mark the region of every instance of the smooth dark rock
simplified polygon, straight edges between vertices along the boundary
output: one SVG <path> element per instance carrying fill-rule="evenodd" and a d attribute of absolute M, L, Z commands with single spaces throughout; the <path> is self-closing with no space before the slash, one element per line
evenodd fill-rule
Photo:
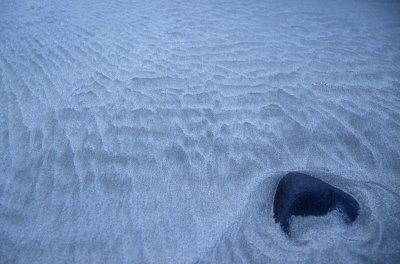
<path fill-rule="evenodd" d="M 274 201 L 274 214 L 275 222 L 279 222 L 284 232 L 290 235 L 290 220 L 292 215 L 297 216 L 309 216 L 307 215 L 319 216 L 324 215 L 333 210 L 340 211 L 346 223 L 351 223 L 355 221 L 359 213 L 359 203 L 353 197 L 337 188 L 323 181 L 303 173 L 293 172 L 284 176 L 280 181 L 276 190 Z"/>

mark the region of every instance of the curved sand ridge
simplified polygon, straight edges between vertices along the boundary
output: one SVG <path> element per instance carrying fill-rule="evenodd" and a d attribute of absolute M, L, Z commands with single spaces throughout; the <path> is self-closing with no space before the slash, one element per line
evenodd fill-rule
<path fill-rule="evenodd" d="M 279 180 L 285 173 L 281 172 L 270 174 L 268 178 L 258 185 L 250 196 L 249 201 L 241 215 L 225 232 L 204 257 L 197 263 L 318 263 L 339 263 L 352 262 L 393 263 L 397 259 L 400 247 L 397 242 L 400 229 L 399 218 L 399 209 L 400 195 L 387 188 L 376 183 L 358 181 L 347 179 L 339 175 L 334 175 L 321 171 L 307 172 L 337 186 L 354 196 L 362 206 L 358 218 L 353 224 L 347 225 L 335 210 L 323 217 L 292 217 L 292 234 L 290 239 L 273 220 L 273 210 L 271 202 L 274 194 L 270 190 L 278 185 Z"/>
<path fill-rule="evenodd" d="M 376 262 L 394 263 L 398 258 L 399 223 L 400 127 L 400 37 L 399 4 L 394 1 L 303 1 L 301 5 L 283 1 L 220 2 L 151 1 L 115 1 L 100 4 L 96 1 L 2 1 L 0 8 L 0 260 L 19 263 L 110 262 L 142 263 L 235 262 L 277 261 L 316 262 L 328 256 L 332 261 L 357 263 Z M 294 241 L 288 240 L 273 221 L 270 209 L 279 171 L 307 170 L 347 190 L 359 199 L 363 211 L 359 221 L 347 229 L 334 214 L 324 218 L 294 219 Z"/>

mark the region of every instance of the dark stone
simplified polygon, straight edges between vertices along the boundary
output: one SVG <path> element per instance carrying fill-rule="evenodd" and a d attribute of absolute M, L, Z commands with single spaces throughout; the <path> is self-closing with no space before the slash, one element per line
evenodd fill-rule
<path fill-rule="evenodd" d="M 276 190 L 274 201 L 274 214 L 275 222 L 280 223 L 281 227 L 286 234 L 290 235 L 290 219 L 292 215 L 297 216 L 306 216 L 310 215 L 317 216 L 322 216 L 333 210 L 340 211 L 345 223 L 351 223 L 355 221 L 359 213 L 359 203 L 353 197 L 337 188 L 323 181 L 305 174 L 296 172 L 291 172 L 284 176 L 280 181 Z"/>

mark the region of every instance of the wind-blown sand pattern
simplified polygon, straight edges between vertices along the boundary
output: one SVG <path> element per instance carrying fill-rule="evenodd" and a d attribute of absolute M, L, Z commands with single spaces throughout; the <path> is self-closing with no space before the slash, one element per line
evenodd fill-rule
<path fill-rule="evenodd" d="M 397 263 L 400 258 L 400 15 L 400 4 L 395 1 L 135 1 L 19 1 L 3 0 L 0 6 L 0 263 L 386 263 Z M 322 217 L 295 218 L 292 223 L 293 238 L 289 240 L 272 218 L 273 195 L 280 177 L 292 170 L 304 171 L 340 188 L 354 196 L 361 205 L 360 218 L 350 226 L 344 225 L 335 213 Z"/>

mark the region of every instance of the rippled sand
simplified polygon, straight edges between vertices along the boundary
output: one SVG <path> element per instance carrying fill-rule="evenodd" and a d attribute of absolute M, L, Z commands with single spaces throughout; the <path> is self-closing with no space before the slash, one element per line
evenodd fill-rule
<path fill-rule="evenodd" d="M 395 1 L 217 1 L 102 1 L 21 1 L 3 0 L 0 6 L 0 263 L 376 263 L 398 263 L 400 258 L 400 3 Z M 280 177 L 292 170 L 305 171 L 350 193 L 360 202 L 361 212 L 357 221 L 349 226 L 342 223 L 337 215 L 293 219 L 293 238 L 289 239 L 272 219 L 272 199 Z"/>

